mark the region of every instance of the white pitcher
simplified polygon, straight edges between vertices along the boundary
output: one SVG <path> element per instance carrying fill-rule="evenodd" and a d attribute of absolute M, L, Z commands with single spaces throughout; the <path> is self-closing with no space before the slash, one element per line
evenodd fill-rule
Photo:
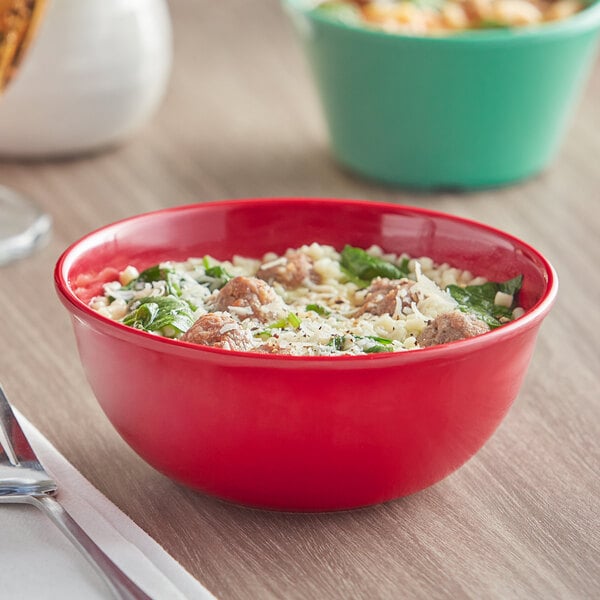
<path fill-rule="evenodd" d="M 25 59 L 21 70 L 0 101 L 0 155 L 17 157 L 44 157 L 75 154 L 96 150 L 124 141 L 149 119 L 158 106 L 165 92 L 172 61 L 172 38 L 170 17 L 165 0 L 49 0 L 38 35 Z"/>

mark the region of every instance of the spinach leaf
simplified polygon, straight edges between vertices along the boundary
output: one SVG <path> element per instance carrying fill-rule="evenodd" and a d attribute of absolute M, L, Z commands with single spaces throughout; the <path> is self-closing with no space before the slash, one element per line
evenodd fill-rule
<path fill-rule="evenodd" d="M 399 266 L 398 267 L 402 274 L 402 277 L 408 277 L 410 272 L 409 267 L 409 259 L 407 258 L 403 258 Z"/>
<path fill-rule="evenodd" d="M 203 259 L 203 264 L 205 271 L 205 275 L 215 280 L 210 285 L 210 290 L 220 289 L 229 281 L 234 277 L 223 267 L 219 265 L 210 266 L 209 259 L 206 255 Z"/>
<path fill-rule="evenodd" d="M 384 345 L 381 345 L 378 344 L 371 346 L 363 350 L 364 353 L 369 354 L 374 353 L 391 352 L 390 348 Z"/>
<path fill-rule="evenodd" d="M 306 310 L 314 312 L 322 316 L 328 316 L 332 313 L 324 307 L 320 305 L 316 304 L 309 304 L 306 306 Z"/>
<path fill-rule="evenodd" d="M 289 313 L 288 316 L 288 323 L 295 329 L 299 328 L 301 324 L 301 319 L 294 313 Z"/>
<path fill-rule="evenodd" d="M 521 289 L 523 277 L 520 275 L 512 279 L 504 282 L 487 282 L 481 285 L 461 287 L 454 285 L 449 285 L 446 289 L 457 302 L 461 311 L 474 314 L 481 320 L 488 324 L 493 329 L 502 325 L 501 318 L 512 319 L 512 311 L 516 304 L 516 295 Z M 498 291 L 513 295 L 513 302 L 511 307 L 498 306 L 493 303 Z"/>
<path fill-rule="evenodd" d="M 272 332 L 269 330 L 263 330 L 254 334 L 254 337 L 263 339 L 264 340 L 268 339 L 273 336 Z"/>
<path fill-rule="evenodd" d="M 301 319 L 294 313 L 288 313 L 287 316 L 267 326 L 270 329 L 283 329 L 289 325 L 296 330 L 301 324 Z"/>
<path fill-rule="evenodd" d="M 395 265 L 378 257 L 372 256 L 362 249 L 346 245 L 341 253 L 340 264 L 343 270 L 349 277 L 353 281 L 364 287 L 373 279 L 378 276 L 393 279 L 398 279 L 408 276 L 408 262 L 405 258 L 399 266 Z"/>
<path fill-rule="evenodd" d="M 515 296 L 520 290 L 522 286 L 523 279 L 523 275 L 519 275 L 514 278 L 498 284 L 498 290 L 504 293 L 509 294 Z"/>
<path fill-rule="evenodd" d="M 391 339 L 375 336 L 356 336 L 357 338 L 368 339 L 372 340 L 376 342 L 381 345 L 390 345 L 393 343 Z"/>
<path fill-rule="evenodd" d="M 167 293 L 176 296 L 181 296 L 181 290 L 178 276 L 173 269 L 166 267 L 162 267 L 159 265 L 155 265 L 141 272 L 138 277 L 134 279 L 121 289 L 130 290 L 141 289 L 145 283 L 150 283 L 158 281 L 165 281 L 166 285 Z"/>
<path fill-rule="evenodd" d="M 339 351 L 343 351 L 346 341 L 346 336 L 333 336 L 327 344 L 328 346 L 332 346 L 335 350 Z"/>
<path fill-rule="evenodd" d="M 123 318 L 123 324 L 147 331 L 154 330 L 150 328 L 152 324 L 155 321 L 159 311 L 159 307 L 158 303 L 152 302 L 147 302 L 142 304 L 133 312 Z"/>
<path fill-rule="evenodd" d="M 162 280 L 166 280 L 168 272 L 169 274 L 173 270 L 166 268 L 161 268 L 161 266 L 157 264 L 141 272 L 138 277 L 129 282 L 123 289 L 134 289 L 140 284 Z"/>
<path fill-rule="evenodd" d="M 168 296 L 164 297 L 147 297 L 139 300 L 139 306 L 131 313 L 123 318 L 123 324 L 147 331 L 159 331 L 165 327 L 169 326 L 181 333 L 185 332 L 192 326 L 194 319 L 190 305 L 185 301 L 173 296 Z"/>
<path fill-rule="evenodd" d="M 232 275 L 227 272 L 221 265 L 215 265 L 215 266 L 207 268 L 205 272 L 207 276 L 220 279 L 224 279 L 226 282 L 232 278 Z"/>
<path fill-rule="evenodd" d="M 363 349 L 364 353 L 368 354 L 372 353 L 389 352 L 394 351 L 389 347 L 394 343 L 390 339 L 382 337 L 376 336 L 356 336 L 357 339 L 367 339 L 372 340 L 376 343 L 368 347 Z"/>

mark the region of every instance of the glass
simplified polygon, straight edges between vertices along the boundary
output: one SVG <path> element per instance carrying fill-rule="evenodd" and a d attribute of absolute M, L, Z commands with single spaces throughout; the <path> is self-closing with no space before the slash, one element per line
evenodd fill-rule
<path fill-rule="evenodd" d="M 51 219 L 30 201 L 13 190 L 0 186 L 0 266 L 24 256 L 40 245 L 46 238 L 51 226 Z M 4 91 L 9 82 L 14 78 L 24 55 L 34 35 L 46 2 L 42 0 L 0 0 L 0 94 Z"/>

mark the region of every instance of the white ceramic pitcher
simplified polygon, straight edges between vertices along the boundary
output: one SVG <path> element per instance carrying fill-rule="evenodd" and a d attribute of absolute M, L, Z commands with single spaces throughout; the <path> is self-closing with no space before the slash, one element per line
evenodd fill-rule
<path fill-rule="evenodd" d="M 165 92 L 172 61 L 172 38 L 170 17 L 165 0 L 49 0 L 37 40 L 33 44 L 20 72 L 0 101 L 0 154 L 4 156 L 35 157 L 70 155 L 96 150 L 124 141 L 149 119 L 156 109 Z"/>

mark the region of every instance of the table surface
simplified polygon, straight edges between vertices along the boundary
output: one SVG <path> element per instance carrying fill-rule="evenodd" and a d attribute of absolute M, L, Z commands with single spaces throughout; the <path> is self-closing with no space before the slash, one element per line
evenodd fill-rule
<path fill-rule="evenodd" d="M 325 129 L 308 71 L 291 29 L 276 0 L 220 2 L 173 0 L 171 4 L 175 36 L 175 62 L 169 92 L 154 120 L 121 148 L 72 160 L 0 163 L 0 182 L 32 195 L 54 218 L 54 234 L 49 244 L 34 256 L 0 270 L 0 378 L 13 402 L 92 483 L 153 537 L 216 595 L 224 599 L 286 598 L 600 598 L 600 451 L 599 270 L 593 261 L 600 259 L 600 63 L 596 66 L 557 160 L 545 173 L 518 186 L 467 194 L 416 194 L 378 186 L 341 171 L 329 156 Z M 303 195 L 366 198 L 431 208 L 487 222 L 528 241 L 547 256 L 559 272 L 561 287 L 555 308 L 542 327 L 533 361 L 518 399 L 502 426 L 476 457 L 444 481 L 414 496 L 363 510 L 329 514 L 277 514 L 232 506 L 179 487 L 144 463 L 121 440 L 98 407 L 80 366 L 68 316 L 55 296 L 51 275 L 55 261 L 65 247 L 92 229 L 133 214 L 194 201 L 276 195 Z"/>

